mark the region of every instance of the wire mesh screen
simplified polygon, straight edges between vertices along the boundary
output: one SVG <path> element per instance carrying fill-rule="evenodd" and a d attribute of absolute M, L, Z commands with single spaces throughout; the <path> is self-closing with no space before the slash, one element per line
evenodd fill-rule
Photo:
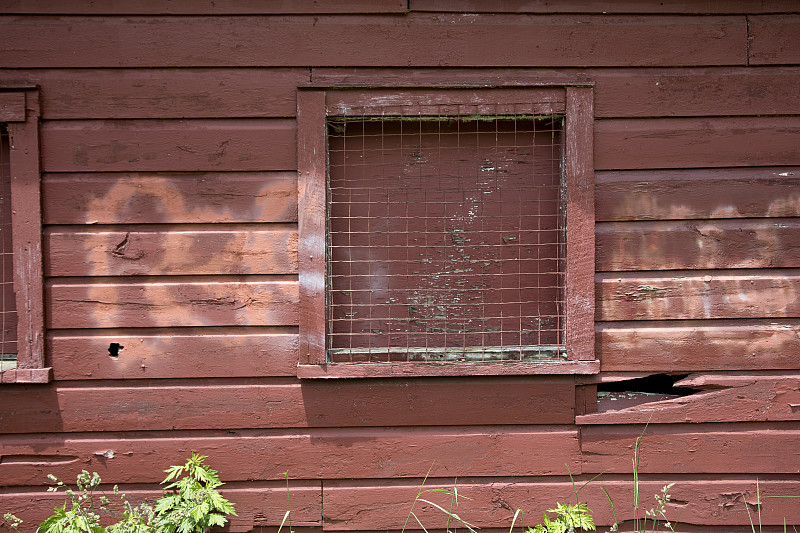
<path fill-rule="evenodd" d="M 0 266 L 0 283 L 2 287 L 0 305 L 0 370 L 6 370 L 16 368 L 17 340 L 17 318 L 13 278 L 13 256 L 11 222 L 10 165 L 10 149 L 8 132 L 5 125 L 0 125 L 0 244 L 2 256 L 2 266 Z"/>
<path fill-rule="evenodd" d="M 364 117 L 332 117 L 328 124 L 329 154 L 327 271 L 328 361 L 337 362 L 554 360 L 566 358 L 564 297 L 565 241 L 562 171 L 562 121 L 559 117 L 471 116 Z"/>

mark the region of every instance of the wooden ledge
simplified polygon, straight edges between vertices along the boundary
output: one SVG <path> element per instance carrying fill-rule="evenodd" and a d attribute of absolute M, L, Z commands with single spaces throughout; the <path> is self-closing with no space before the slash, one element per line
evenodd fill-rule
<path fill-rule="evenodd" d="M 23 384 L 45 384 L 53 381 L 53 374 L 52 367 L 25 369 L 19 368 L 0 372 L 0 384 L 10 384 L 14 383 Z"/>
<path fill-rule="evenodd" d="M 299 364 L 297 368 L 297 376 L 302 379 L 385 378 L 397 377 L 500 376 L 597 374 L 600 369 L 600 363 L 597 359 L 589 361 L 571 361 L 508 363 L 497 362 L 491 363 L 476 363 L 466 362 L 444 363 L 433 362 L 425 363 L 331 363 L 319 365 Z"/>

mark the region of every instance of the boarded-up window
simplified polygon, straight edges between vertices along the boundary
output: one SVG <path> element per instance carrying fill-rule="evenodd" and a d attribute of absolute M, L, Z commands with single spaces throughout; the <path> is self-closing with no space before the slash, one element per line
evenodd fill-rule
<path fill-rule="evenodd" d="M 593 373 L 600 370 L 594 355 L 594 229 L 592 153 L 592 90 L 587 87 L 512 87 L 486 88 L 307 88 L 298 92 L 300 351 L 298 376 L 307 378 L 539 373 Z"/>
<path fill-rule="evenodd" d="M 376 118 L 351 116 L 329 118 L 328 241 L 328 356 L 330 362 L 558 360 L 566 357 L 564 330 L 564 220 L 562 174 L 561 118 L 521 116 Z"/>

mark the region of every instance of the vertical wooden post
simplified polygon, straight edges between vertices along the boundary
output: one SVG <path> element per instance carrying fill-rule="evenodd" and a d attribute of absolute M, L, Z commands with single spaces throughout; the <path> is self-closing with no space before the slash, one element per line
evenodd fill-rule
<path fill-rule="evenodd" d="M 297 98 L 298 221 L 299 289 L 300 305 L 299 328 L 299 364 L 323 364 L 326 358 L 325 256 L 327 151 L 326 146 L 325 91 L 299 89 Z"/>
<path fill-rule="evenodd" d="M 594 320 L 595 298 L 594 294 L 595 254 L 594 214 L 593 133 L 593 89 L 588 87 L 568 87 L 566 93 L 565 146 L 565 176 L 567 193 L 566 222 L 567 257 L 566 270 L 566 339 L 568 360 L 594 360 Z"/>

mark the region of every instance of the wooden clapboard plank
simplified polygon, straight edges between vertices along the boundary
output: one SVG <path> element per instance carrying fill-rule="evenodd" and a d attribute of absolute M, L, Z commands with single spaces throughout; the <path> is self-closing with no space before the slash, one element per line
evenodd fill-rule
<path fill-rule="evenodd" d="M 161 229 L 157 231 L 138 230 L 124 231 L 117 230 L 73 231 L 62 229 L 45 232 L 44 251 L 46 259 L 46 276 L 89 276 L 199 274 L 297 274 L 297 229 L 283 225 L 275 227 L 250 225 L 230 229 L 226 227 L 197 230 L 183 228 L 173 230 Z"/>
<path fill-rule="evenodd" d="M 611 321 L 618 320 L 651 320 L 800 317 L 800 270 L 768 270 L 742 273 L 734 271 L 705 271 L 697 273 L 674 273 L 666 272 L 660 275 L 647 275 L 635 273 L 615 273 L 599 274 L 596 278 L 597 320 Z"/>
<path fill-rule="evenodd" d="M 25 91 L 11 91 L 9 92 L 0 92 L 0 121 L 5 122 L 23 122 L 26 120 Z"/>
<path fill-rule="evenodd" d="M 297 181 L 295 172 L 260 172 L 244 173 L 226 172 L 210 173 L 139 173 L 45 174 L 42 181 L 43 217 L 46 224 L 120 224 L 187 223 L 275 222 L 297 222 Z"/>
<path fill-rule="evenodd" d="M 6 485 L 41 485 L 44 481 L 43 468 L 61 479 L 72 479 L 84 469 L 98 472 L 103 478 L 119 483 L 157 483 L 163 479 L 162 470 L 150 468 L 156 456 L 162 465 L 178 464 L 185 458 L 186 449 L 200 450 L 223 475 L 226 482 L 276 480 L 275 466 L 289 471 L 293 479 L 417 478 L 434 465 L 433 473 L 438 476 L 501 476 L 513 472 L 517 475 L 547 475 L 563 473 L 566 462 L 575 476 L 580 473 L 580 454 L 577 429 L 529 428 L 512 429 L 498 426 L 483 427 L 441 428 L 324 429 L 308 431 L 239 431 L 236 436 L 220 433 L 209 435 L 186 434 L 162 435 L 66 437 L 53 434 L 47 435 L 2 437 L 3 461 L 0 465 L 0 473 Z M 113 450 L 113 461 L 101 455 L 104 450 Z M 530 453 L 531 443 L 535 443 L 536 454 Z"/>
<path fill-rule="evenodd" d="M 731 118 L 631 119 L 600 120 L 595 123 L 595 170 L 755 166 L 800 165 L 800 152 L 796 149 L 800 141 L 800 117 L 729 117 Z"/>
<path fill-rule="evenodd" d="M 688 0 L 671 0 L 654 3 L 646 0 L 619 0 L 598 5 L 590 0 L 578 0 L 562 1 L 555 3 L 548 0 L 503 0 L 487 3 L 480 0 L 411 0 L 411 10 L 416 11 L 427 11 L 442 12 L 451 11 L 473 13 L 487 12 L 492 13 L 508 12 L 517 13 L 647 13 L 661 14 L 666 13 L 708 14 L 790 12 L 796 10 L 797 6 L 790 0 L 764 2 L 760 0 L 729 0 L 725 2 L 718 2 L 711 0 L 696 1 Z"/>
<path fill-rule="evenodd" d="M 596 224 L 596 266 L 598 271 L 688 269 L 800 267 L 800 219 L 757 219 L 698 221 L 670 221 L 603 223 Z"/>
<path fill-rule="evenodd" d="M 215 279 L 204 281 L 178 281 L 119 283 L 102 282 L 94 283 L 72 283 L 50 282 L 46 288 L 47 314 L 47 328 L 62 328 L 146 327 L 255 325 L 298 325 L 298 294 L 296 281 L 273 281 L 267 278 L 262 280 L 245 280 Z"/>
<path fill-rule="evenodd" d="M 794 14 L 785 14 L 769 16 L 754 16 L 749 18 L 748 28 L 750 45 L 748 49 L 750 64 L 755 65 L 784 64 L 800 64 L 800 44 L 796 36 L 800 33 L 800 16 L 795 5 Z"/>
<path fill-rule="evenodd" d="M 667 170 L 645 171 L 616 171 L 598 172 L 595 176 L 595 200 L 598 221 L 739 218 L 748 217 L 800 217 L 800 167 L 766 167 L 762 168 Z"/>
<path fill-rule="evenodd" d="M 419 484 L 389 481 L 382 483 L 333 481 L 325 483 L 323 488 L 324 512 L 324 529 L 341 531 L 400 529 L 408 515 L 409 509 L 419 489 Z M 458 516 L 481 528 L 509 528 L 517 508 L 540 518 L 543 512 L 554 507 L 553 502 L 568 500 L 574 494 L 569 479 L 553 481 L 507 479 L 487 481 L 458 479 L 458 493 L 465 498 L 459 501 Z M 668 506 L 669 519 L 699 525 L 749 525 L 748 510 L 743 500 L 750 502 L 756 499 L 756 476 L 722 479 L 697 476 L 679 481 L 669 491 L 675 504 Z M 614 520 L 610 506 L 601 488 L 605 487 L 614 502 L 617 520 L 633 520 L 633 501 L 634 485 L 629 476 L 612 478 L 604 477 L 582 488 L 579 499 L 590 507 L 597 526 L 610 526 Z M 789 524 L 800 519 L 800 506 L 787 506 L 784 500 L 765 499 L 761 509 L 762 524 L 783 524 L 784 517 Z M 761 497 L 800 494 L 800 481 L 767 476 L 757 476 Z M 433 506 L 420 503 L 415 512 L 427 530 L 446 528 L 447 516 Z M 640 494 L 649 500 L 675 478 L 652 476 L 639 481 Z M 452 480 L 429 478 L 424 486 L 429 489 L 453 489 Z M 443 508 L 448 509 L 449 495 L 427 493 L 431 500 Z M 419 524 L 412 520 L 407 524 L 410 529 L 422 529 Z"/>
<path fill-rule="evenodd" d="M 318 20 L 313 17 L 191 17 L 178 16 L 105 18 L 77 16 L 61 17 L 9 16 L 1 18 L 4 43 L 14 43 L 0 48 L 0 63 L 9 68 L 107 67 L 280 66 L 376 66 L 495 66 L 499 62 L 507 66 L 647 66 L 744 65 L 746 61 L 746 19 L 740 16 L 726 17 L 567 15 L 460 15 L 413 13 L 401 17 L 345 15 Z"/>
<path fill-rule="evenodd" d="M 800 449 L 795 445 L 800 437 L 797 429 L 772 425 L 755 429 L 741 429 L 734 426 L 726 426 L 723 430 L 717 426 L 693 427 L 651 426 L 645 431 L 641 443 L 639 474 L 695 474 L 716 473 L 720 474 L 737 473 L 767 474 L 794 473 L 800 460 Z M 632 447 L 643 432 L 642 428 L 626 426 L 586 426 L 581 429 L 581 447 L 584 472 L 599 472 L 632 473 Z"/>
<path fill-rule="evenodd" d="M 242 329 L 202 328 L 201 329 L 151 330 L 140 332 L 125 329 L 120 332 L 104 330 L 98 334 L 87 331 L 50 333 L 46 345 L 53 362 L 55 379 L 64 380 L 93 379 L 138 379 L 163 378 L 232 377 L 293 376 L 297 362 L 297 335 L 295 331 L 285 331 L 280 328 L 258 329 L 254 328 Z M 112 343 L 118 345 L 116 356 L 112 356 Z"/>
<path fill-rule="evenodd" d="M 120 121 L 56 121 L 44 122 L 41 128 L 43 169 L 48 172 L 125 171 L 194 171 L 213 170 L 240 171 L 289 170 L 296 169 L 294 120 L 285 119 L 228 119 L 224 120 L 142 120 Z"/>
<path fill-rule="evenodd" d="M 35 83 L 42 88 L 42 118 L 47 119 L 225 118 L 266 117 L 290 117 L 295 115 L 296 86 L 309 80 L 309 69 L 289 68 L 270 69 L 256 68 L 232 68 L 228 69 L 98 69 L 76 70 L 53 69 L 43 70 L 6 70 L 0 73 L 0 82 L 22 80 Z"/>
<path fill-rule="evenodd" d="M 407 11 L 407 0 L 338 0 L 333 3 L 321 3 L 317 0 L 293 0 L 289 2 L 282 0 L 171 0 L 166 3 L 159 0 L 141 0 L 135 3 L 123 2 L 103 2 L 99 4 L 91 0 L 83 0 L 67 2 L 56 0 L 1 0 L 0 7 L 3 13 L 72 14 L 110 15 L 131 14 L 215 15 L 222 14 L 246 15 L 251 14 L 285 14 L 300 13 L 304 14 L 365 13 L 403 13 Z"/>
<path fill-rule="evenodd" d="M 453 85 L 463 84 L 532 85 L 544 83 L 572 83 L 582 81 L 594 83 L 594 108 L 596 118 L 708 116 L 800 114 L 800 101 L 795 97 L 800 90 L 800 67 L 750 68 L 732 67 L 680 68 L 642 68 L 632 69 L 618 68 L 590 69 L 552 68 L 524 68 L 448 69 L 445 74 L 439 69 L 425 68 L 312 68 L 315 83 L 335 85 L 395 85 L 412 84 Z"/>
<path fill-rule="evenodd" d="M 226 531 L 243 533 L 252 531 L 254 527 L 279 527 L 286 511 L 286 486 L 279 481 L 250 486 L 226 484 L 219 489 L 221 494 L 235 504 L 237 516 L 229 516 L 229 524 L 225 526 Z M 32 490 L 11 490 L 0 493 L 0 505 L 4 509 L 10 509 L 27 524 L 39 524 L 53 513 L 53 508 L 62 505 L 66 498 L 63 492 L 54 493 L 46 492 L 46 486 Z M 294 516 L 292 525 L 307 526 L 317 525 L 321 520 L 322 512 L 321 487 L 318 481 L 291 481 L 291 509 Z M 133 506 L 146 501 L 151 504 L 164 493 L 161 486 L 143 486 L 131 485 L 120 487 L 120 491 Z M 158 458 L 146 465 L 148 469 L 159 471 L 166 466 Z M 112 495 L 112 486 L 102 485 L 102 489 L 116 506 L 117 500 Z M 190 452 L 185 450 L 180 464 L 184 463 Z M 216 467 L 215 458 L 210 458 L 211 466 Z M 64 479 L 65 483 L 74 482 L 74 479 Z M 48 483 L 44 472 L 42 483 Z M 225 481 L 224 470 L 220 475 Z"/>
<path fill-rule="evenodd" d="M 328 380 L 315 380 L 311 382 L 207 379 L 193 386 L 179 383 L 100 386 L 17 385 L 3 390 L 4 401 L 0 404 L 0 421 L 4 434 L 52 432 L 164 430 L 311 427 L 425 426 L 536 424 L 571 424 L 574 418 L 574 384 L 571 377 L 551 378 L 495 378 Z"/>
<path fill-rule="evenodd" d="M 604 371 L 674 371 L 792 369 L 797 369 L 797 355 L 800 351 L 800 324 L 795 320 L 746 321 L 710 321 L 669 324 L 613 323 L 596 325 L 596 350 Z"/>
<path fill-rule="evenodd" d="M 712 423 L 762 421 L 800 421 L 800 381 L 796 376 L 781 379 L 754 378 L 750 383 L 720 390 L 705 391 L 692 395 L 673 399 L 641 404 L 633 407 L 578 416 L 575 421 L 579 424 L 622 424 L 701 423 Z"/>

